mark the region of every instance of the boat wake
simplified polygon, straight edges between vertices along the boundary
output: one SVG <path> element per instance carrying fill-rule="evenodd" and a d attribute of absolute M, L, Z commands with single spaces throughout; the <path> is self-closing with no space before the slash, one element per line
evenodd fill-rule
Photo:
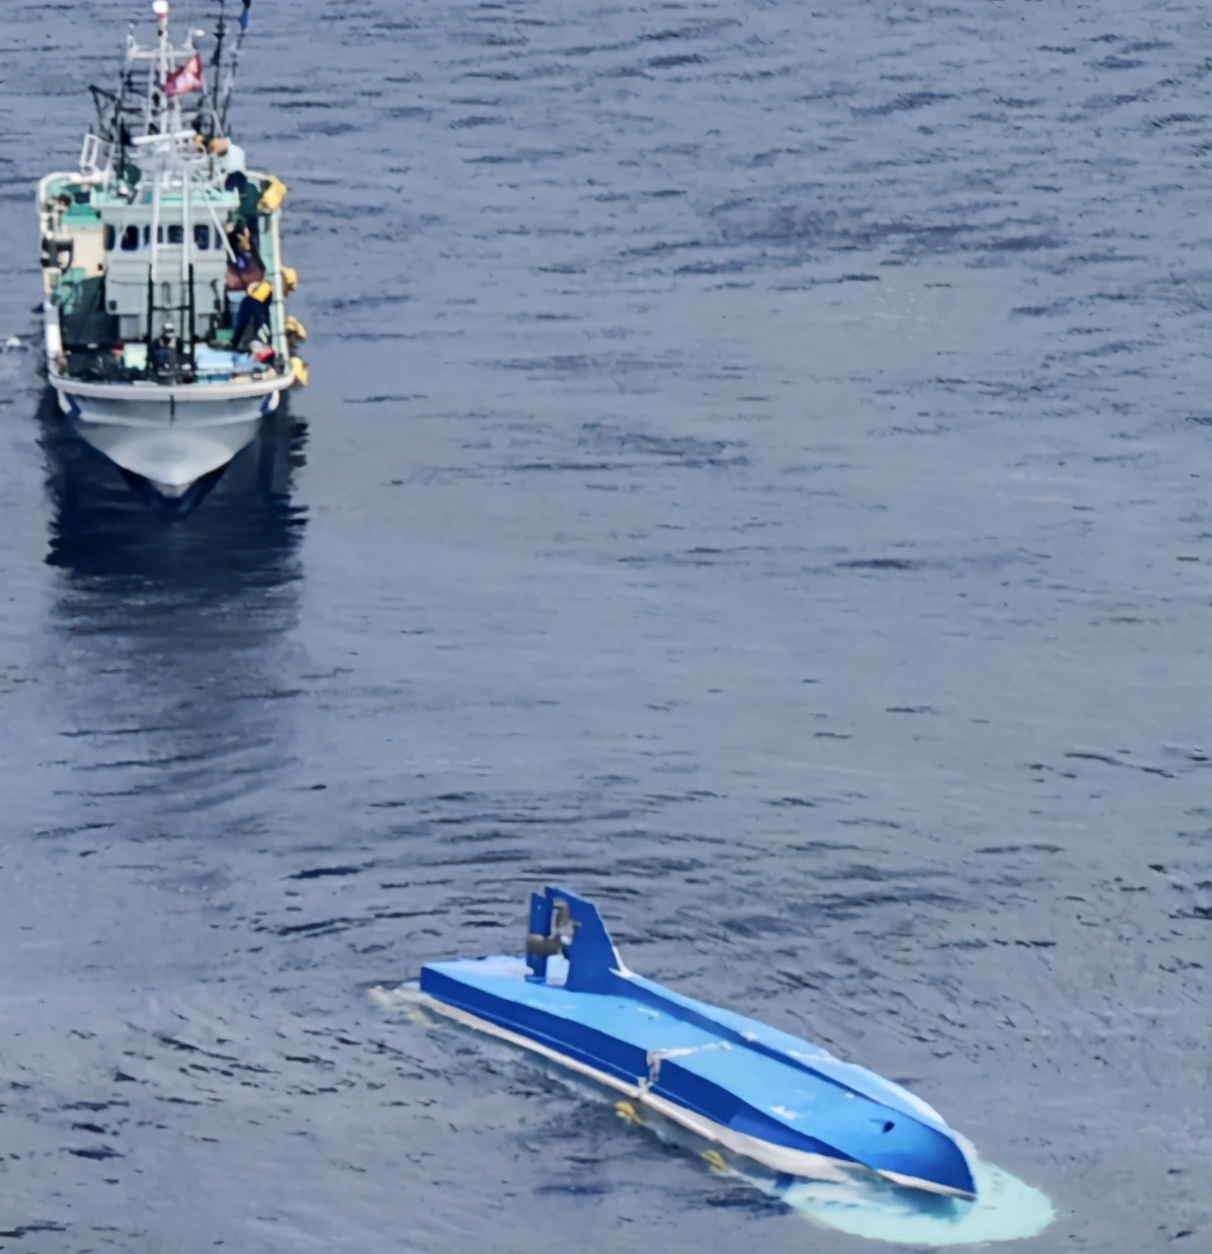
<path fill-rule="evenodd" d="M 781 1203 L 814 1225 L 869 1239 L 934 1248 L 1029 1239 L 1044 1231 L 1056 1218 L 1055 1208 L 1045 1193 L 980 1157 L 968 1141 L 963 1141 L 979 1193 L 975 1201 L 944 1197 L 894 1185 L 863 1167 L 839 1179 L 813 1180 L 770 1173 L 753 1161 L 732 1154 L 648 1108 L 617 1100 L 617 1093 L 533 1055 L 525 1055 L 533 1064 L 589 1100 L 610 1102 L 625 1122 L 644 1126 L 665 1143 L 705 1160 L 714 1174 L 742 1182 Z M 445 1015 L 440 1004 L 411 983 L 392 988 L 373 987 L 370 998 L 386 1013 L 403 1017 L 432 1030 L 471 1032 Z"/>
<path fill-rule="evenodd" d="M 1055 1208 L 1045 1193 L 982 1158 L 966 1144 L 978 1193 L 974 1201 L 938 1197 L 893 1185 L 870 1173 L 853 1181 L 764 1180 L 748 1172 L 743 1166 L 727 1164 L 725 1169 L 786 1204 L 793 1211 L 817 1225 L 865 1238 L 932 1248 L 1020 1240 L 1033 1237 L 1044 1231 L 1056 1218 Z"/>

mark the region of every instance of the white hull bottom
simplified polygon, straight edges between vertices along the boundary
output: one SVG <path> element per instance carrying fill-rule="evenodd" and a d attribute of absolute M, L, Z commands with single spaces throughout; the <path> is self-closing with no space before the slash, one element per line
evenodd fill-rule
<path fill-rule="evenodd" d="M 146 480 L 162 495 L 171 499 L 183 496 L 196 481 L 224 466 L 256 437 L 262 417 L 277 408 L 281 392 L 275 390 L 252 396 L 178 402 L 171 398 L 131 400 L 82 395 L 74 390 L 57 388 L 60 407 L 72 421 L 83 439 L 123 469 Z"/>
<path fill-rule="evenodd" d="M 409 999 L 429 1010 L 539 1054 L 651 1108 L 660 1115 L 702 1137 L 780 1173 L 801 1178 L 842 1182 L 853 1179 L 854 1165 L 838 1159 L 783 1147 L 734 1130 L 660 1097 L 644 1086 L 633 1085 L 566 1056 L 533 1040 L 421 993 L 409 990 Z M 875 1172 L 893 1183 L 948 1196 L 965 1198 L 969 1196 L 931 1182 L 890 1172 Z"/>

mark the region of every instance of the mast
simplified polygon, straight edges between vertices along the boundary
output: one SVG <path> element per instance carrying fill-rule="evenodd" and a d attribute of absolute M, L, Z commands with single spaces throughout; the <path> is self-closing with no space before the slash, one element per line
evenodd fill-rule
<path fill-rule="evenodd" d="M 147 227 L 148 271 L 147 341 L 150 349 L 156 337 L 156 314 L 172 316 L 183 360 L 194 361 L 193 337 L 196 331 L 194 280 L 194 175 L 206 163 L 196 129 L 183 124 L 181 97 L 192 88 L 173 85 L 187 68 L 198 57 L 191 30 L 183 44 L 174 47 L 169 34 L 170 0 L 153 0 L 152 9 L 157 21 L 157 40 L 155 46 L 141 49 L 131 37 L 128 41 L 127 65 L 145 61 L 147 68 L 143 134 L 132 139 L 151 194 L 151 226 Z M 180 249 L 176 275 L 166 274 L 162 249 L 167 246 Z M 172 298 L 170 278 L 179 284 L 176 300 Z M 176 195 L 180 194 L 180 217 L 176 211 Z M 203 204 L 210 209 L 209 198 L 203 193 Z M 200 85 L 196 78 L 192 91 Z"/>
<path fill-rule="evenodd" d="M 232 197 L 224 191 L 223 167 L 207 151 L 209 139 L 223 136 L 251 0 L 235 0 L 237 32 L 226 17 L 226 0 L 220 0 L 215 48 L 204 56 L 194 40 L 205 32 L 187 29 L 179 44 L 171 36 L 172 0 L 148 0 L 156 23 L 156 39 L 140 44 L 133 30 L 127 36 L 126 63 L 119 92 L 96 92 L 100 133 L 86 135 L 80 170 L 104 185 L 105 220 L 114 228 L 109 247 L 117 249 L 106 265 L 114 289 L 109 311 L 120 319 L 146 320 L 143 330 L 151 358 L 155 347 L 160 382 L 192 372 L 196 358 L 195 337 L 213 327 L 215 306 L 208 293 L 220 295 L 225 264 L 238 260 L 224 222 Z M 170 320 L 174 353 L 160 353 L 157 347 Z M 123 323 L 131 339 L 135 327 Z"/>
<path fill-rule="evenodd" d="M 164 134 L 163 92 L 168 73 L 168 26 L 169 0 L 154 0 L 152 7 L 157 20 L 158 58 L 155 70 L 149 62 L 148 73 L 147 134 L 157 133 Z M 160 168 L 155 170 L 153 189 L 153 217 L 150 241 L 151 252 L 150 265 L 151 292 L 155 293 L 158 276 L 159 249 L 162 231 L 161 218 L 164 173 Z M 149 309 L 148 343 L 154 339 L 151 311 L 155 307 L 154 294 Z M 158 107 L 158 112 L 153 124 L 152 111 Z"/>
<path fill-rule="evenodd" d="M 222 57 L 227 28 L 225 9 L 225 0 L 219 0 L 219 16 L 215 34 L 215 46 L 210 65 L 213 71 L 213 80 L 210 92 L 212 113 L 216 130 L 220 134 L 225 130 L 222 119 L 220 101 L 220 84 L 222 80 Z"/>
<path fill-rule="evenodd" d="M 230 106 L 245 35 L 247 30 L 251 0 L 242 0 L 242 10 L 238 19 L 238 25 L 240 30 L 230 62 L 222 93 L 222 103 L 219 109 L 219 124 L 223 132 L 227 134 L 227 118 Z M 216 82 L 216 100 L 218 100 L 219 88 Z"/>

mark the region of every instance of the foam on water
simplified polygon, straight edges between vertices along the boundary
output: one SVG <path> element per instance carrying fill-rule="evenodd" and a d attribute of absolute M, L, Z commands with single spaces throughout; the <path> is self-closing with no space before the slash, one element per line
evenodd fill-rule
<path fill-rule="evenodd" d="M 376 986 L 369 990 L 370 999 L 381 1009 L 388 1013 L 406 1017 L 420 1024 L 433 1027 L 446 1026 L 430 1009 L 431 999 L 420 991 L 419 985 L 414 982 L 407 982 L 391 988 Z"/>
<path fill-rule="evenodd" d="M 1054 1221 L 1057 1212 L 1046 1194 L 979 1156 L 967 1145 L 979 1197 L 973 1202 L 929 1196 L 916 1190 L 900 1188 L 875 1178 L 842 1182 L 799 1180 L 770 1183 L 752 1178 L 753 1185 L 784 1201 L 792 1210 L 816 1224 L 858 1236 L 903 1244 L 936 1247 L 1020 1240 L 1038 1235 Z"/>

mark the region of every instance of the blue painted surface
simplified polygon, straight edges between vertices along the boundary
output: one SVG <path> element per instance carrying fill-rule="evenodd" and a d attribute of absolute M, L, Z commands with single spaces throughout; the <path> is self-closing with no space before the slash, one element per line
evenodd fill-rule
<path fill-rule="evenodd" d="M 937 1115 L 897 1086 L 861 1068 L 840 1061 L 816 1045 L 731 1012 L 677 994 L 625 970 L 594 905 L 573 894 L 552 888 L 532 897 L 530 920 L 531 950 L 526 960 L 501 956 L 425 964 L 420 988 L 439 1000 L 522 1035 L 570 1059 L 630 1084 L 648 1086 L 652 1093 L 733 1130 L 774 1145 L 861 1164 L 966 1192 L 976 1192 L 970 1167 L 953 1134 Z M 533 952 L 545 944 L 562 946 L 566 958 Z"/>

